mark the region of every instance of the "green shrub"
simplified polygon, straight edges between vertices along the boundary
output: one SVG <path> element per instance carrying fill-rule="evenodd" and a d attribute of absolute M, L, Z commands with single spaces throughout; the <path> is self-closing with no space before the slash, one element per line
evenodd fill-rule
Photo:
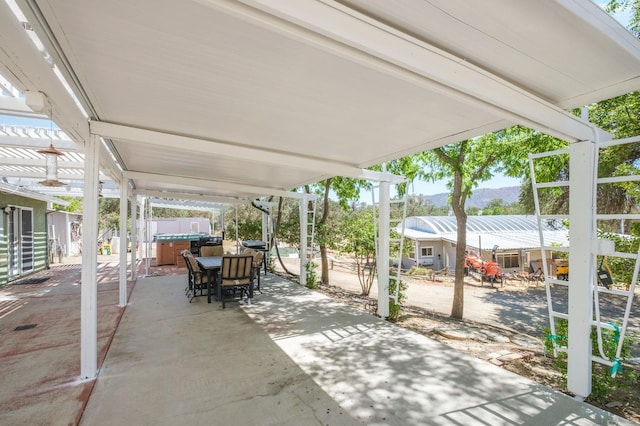
<path fill-rule="evenodd" d="M 318 287 L 316 269 L 318 265 L 315 262 L 308 260 L 305 265 L 306 277 L 306 288 L 314 289 Z"/>
<path fill-rule="evenodd" d="M 269 273 L 274 274 L 275 274 L 276 270 L 276 257 L 272 252 L 268 252 L 268 258 L 267 269 Z"/>
<path fill-rule="evenodd" d="M 603 404 L 612 397 L 615 390 L 620 387 L 630 387 L 636 385 L 638 378 L 637 371 L 630 368 L 618 368 L 616 377 L 612 377 L 613 367 L 594 362 L 592 373 L 592 389 L 590 398 Z M 546 355 L 553 356 L 554 344 L 563 347 L 567 347 L 568 321 L 564 319 L 557 319 L 556 324 L 556 336 L 552 336 L 549 328 L 544 328 L 545 336 L 544 347 Z M 610 359 L 614 359 L 617 350 L 618 334 L 615 330 L 602 329 L 602 340 L 604 353 Z M 567 388 L 567 353 L 559 351 L 554 360 L 554 365 L 562 375 L 563 381 L 560 386 Z M 621 352 L 621 359 L 630 357 L 634 336 L 628 334 L 624 339 Z M 594 355 L 599 355 L 596 327 L 593 327 L 591 334 L 592 346 Z"/>
<path fill-rule="evenodd" d="M 398 294 L 397 301 L 390 297 L 389 302 L 389 315 L 387 319 L 391 322 L 396 322 L 399 318 L 401 310 L 403 303 L 406 299 L 405 292 L 407 288 L 407 284 L 401 280 L 399 289 Z M 396 280 L 389 280 L 389 292 L 390 296 L 395 295 L 396 287 Z"/>
<path fill-rule="evenodd" d="M 432 270 L 428 268 L 419 266 L 413 266 L 408 272 L 407 270 L 407 275 L 416 275 L 425 276 L 433 274 Z"/>

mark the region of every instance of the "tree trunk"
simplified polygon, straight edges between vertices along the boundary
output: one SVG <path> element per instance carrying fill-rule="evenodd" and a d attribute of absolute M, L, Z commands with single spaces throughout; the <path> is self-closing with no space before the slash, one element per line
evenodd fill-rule
<path fill-rule="evenodd" d="M 454 177 L 454 185 L 452 199 L 452 206 L 457 222 L 457 235 L 456 252 L 454 292 L 451 315 L 452 318 L 463 319 L 464 301 L 464 272 L 466 244 L 466 230 L 467 216 L 464 210 L 464 202 L 465 198 L 463 193 L 462 184 L 462 175 L 456 170 Z"/>
<path fill-rule="evenodd" d="M 327 247 L 326 243 L 319 243 L 321 258 L 321 283 L 324 285 L 329 285 L 329 272 L 327 251 Z M 328 217 L 329 211 L 329 195 L 331 183 L 331 177 L 325 181 L 323 205 L 323 214 L 321 218 L 317 223 L 318 224 L 318 228 L 322 229 Z"/>
<path fill-rule="evenodd" d="M 327 248 L 325 244 L 320 244 L 321 263 L 321 281 L 323 285 L 329 285 L 329 269 L 327 252 Z"/>

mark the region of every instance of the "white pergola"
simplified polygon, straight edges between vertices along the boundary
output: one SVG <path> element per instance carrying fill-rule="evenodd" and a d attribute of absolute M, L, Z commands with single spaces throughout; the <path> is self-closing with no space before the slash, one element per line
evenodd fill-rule
<path fill-rule="evenodd" d="M 566 110 L 640 89 L 640 42 L 590 0 L 483 1 L 459 0 L 222 0 L 94 2 L 75 0 L 15 0 L 21 11 L 16 17 L 7 3 L 0 1 L 0 74 L 22 92 L 43 93 L 57 123 L 85 155 L 85 237 L 96 233 L 98 170 L 104 170 L 120 185 L 123 216 L 130 196 L 175 193 L 175 198 L 208 197 L 251 199 L 267 195 L 305 196 L 289 192 L 294 188 L 336 175 L 380 181 L 380 200 L 389 200 L 389 186 L 399 180 L 392 175 L 364 170 L 369 166 L 514 125 L 518 123 L 571 142 L 571 261 L 586 267 L 572 269 L 571 280 L 580 283 L 589 280 L 591 223 L 585 212 L 593 213 L 590 189 L 594 143 L 609 136 Z M 590 393 L 590 294 L 587 286 L 570 286 L 569 389 L 582 398 Z M 96 245 L 87 243 L 83 261 L 82 336 L 82 378 L 96 377 Z M 35 46 L 29 34 L 37 34 L 49 56 Z"/>

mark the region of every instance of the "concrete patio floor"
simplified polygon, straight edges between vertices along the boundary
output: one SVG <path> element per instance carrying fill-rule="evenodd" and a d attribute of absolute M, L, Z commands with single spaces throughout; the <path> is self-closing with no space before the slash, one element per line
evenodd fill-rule
<path fill-rule="evenodd" d="M 3 373 L 0 377 L 0 424 L 166 425 L 183 424 L 288 425 L 561 425 L 634 424 L 424 337 L 337 302 L 322 295 L 275 276 L 262 277 L 263 294 L 257 294 L 251 306 L 232 301 L 224 311 L 218 303 L 207 304 L 204 297 L 188 303 L 183 291 L 186 280 L 184 274 L 138 278 L 126 309 L 117 308 L 117 267 L 103 267 L 99 288 L 99 352 L 105 357 L 97 381 L 79 383 L 79 267 L 58 271 L 72 277 L 46 287 L 0 289 L 0 352 Z M 18 332 L 14 328 L 29 323 L 38 326 Z"/>

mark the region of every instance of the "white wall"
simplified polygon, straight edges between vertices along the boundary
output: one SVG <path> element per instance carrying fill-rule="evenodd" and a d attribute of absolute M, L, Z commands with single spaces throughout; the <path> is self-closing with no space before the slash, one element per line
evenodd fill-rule
<path fill-rule="evenodd" d="M 152 225 L 153 234 L 192 234 L 192 222 L 198 222 L 199 233 L 210 234 L 211 230 L 210 222 L 208 218 L 196 217 L 198 218 L 154 218 Z"/>
<path fill-rule="evenodd" d="M 47 215 L 47 230 L 49 239 L 53 238 L 56 239 L 56 243 L 62 246 L 63 252 L 63 256 L 71 256 L 80 254 L 79 241 L 74 240 L 72 233 L 72 223 L 81 223 L 81 215 L 67 212 L 52 212 Z M 53 234 L 51 233 L 53 229 Z"/>

